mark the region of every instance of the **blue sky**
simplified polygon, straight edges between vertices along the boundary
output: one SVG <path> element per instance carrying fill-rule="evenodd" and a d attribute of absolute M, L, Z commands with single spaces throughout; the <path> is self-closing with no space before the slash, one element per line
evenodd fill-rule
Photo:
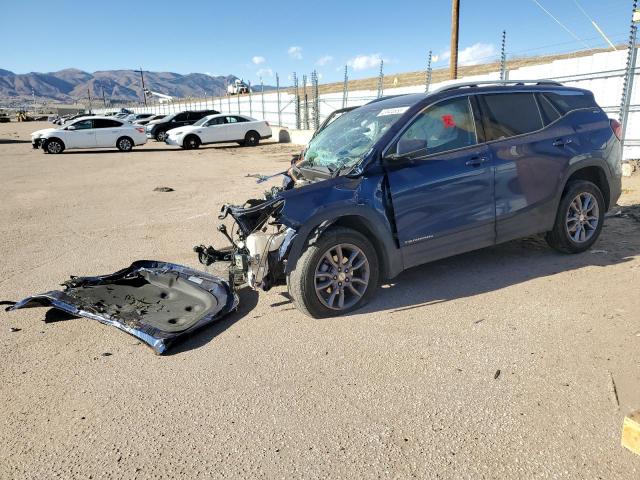
<path fill-rule="evenodd" d="M 142 67 L 146 70 L 186 73 L 234 74 L 256 83 L 261 75 L 267 85 L 275 82 L 273 75 L 278 72 L 284 85 L 293 70 L 300 76 L 317 68 L 322 82 L 341 80 L 344 64 L 349 64 L 351 79 L 376 75 L 380 58 L 385 60 L 385 73 L 425 69 L 427 52 L 431 49 L 438 60 L 433 67 L 446 66 L 450 32 L 451 0 L 352 1 L 348 0 L 231 2 L 190 0 L 181 2 L 158 0 L 152 2 L 111 0 L 97 2 L 20 0 L 3 2 L 2 9 L 0 55 L 0 67 L 18 73 L 52 71 L 72 67 L 88 71 Z M 461 0 L 460 35 L 460 60 L 467 63 L 495 60 L 499 56 L 501 30 L 507 29 L 507 50 L 510 56 L 531 55 L 607 46 L 587 17 L 594 19 L 615 44 L 627 42 L 631 0 L 536 0 L 570 30 L 559 25 L 532 0 Z"/>

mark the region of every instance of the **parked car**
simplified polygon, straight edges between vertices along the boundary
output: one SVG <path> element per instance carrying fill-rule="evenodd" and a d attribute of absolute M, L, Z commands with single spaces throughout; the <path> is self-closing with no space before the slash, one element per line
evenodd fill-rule
<path fill-rule="evenodd" d="M 84 148 L 103 148 L 114 147 L 122 151 L 130 151 L 136 145 L 143 145 L 147 141 L 143 127 L 137 126 L 109 117 L 81 117 L 69 122 L 60 128 L 50 128 L 33 132 L 31 136 L 33 148 L 42 148 L 45 153 L 58 154 L 67 149 Z"/>
<path fill-rule="evenodd" d="M 154 116 L 154 114 L 150 113 L 131 113 L 133 114 L 129 114 L 123 119 L 128 122 L 133 123 L 138 120 L 142 120 Z"/>
<path fill-rule="evenodd" d="M 196 122 L 206 116 L 221 113 L 215 110 L 203 110 L 201 111 L 186 111 L 167 116 L 160 120 L 149 122 L 146 127 L 146 134 L 148 138 L 153 138 L 159 141 L 164 141 L 167 135 L 167 131 L 175 128 L 194 124 Z"/>
<path fill-rule="evenodd" d="M 194 149 L 204 144 L 231 142 L 236 142 L 242 145 L 251 146 L 258 145 L 259 140 L 272 137 L 272 132 L 268 122 L 241 115 L 217 114 L 204 117 L 192 125 L 169 130 L 165 142 L 170 145 L 176 145 L 186 149 Z"/>
<path fill-rule="evenodd" d="M 548 81 L 453 85 L 429 94 L 411 94 L 374 102 L 339 116 L 310 141 L 300 160 L 285 175 L 282 187 L 275 187 L 261 199 L 250 199 L 243 206 L 224 205 L 220 218 L 231 216 L 237 225 L 231 248 L 195 247 L 201 262 L 208 265 L 216 261 L 229 262 L 230 283 L 264 289 L 285 282 L 296 307 L 313 318 L 340 315 L 362 306 L 372 297 L 380 280 L 393 278 L 406 269 L 449 256 L 543 232 L 550 247 L 565 253 L 580 253 L 590 248 L 600 235 L 606 211 L 615 204 L 621 193 L 621 125 L 608 117 L 596 103 L 591 92 Z"/>
<path fill-rule="evenodd" d="M 143 119 L 139 119 L 133 122 L 134 124 L 139 125 L 146 125 L 152 121 L 158 120 L 166 117 L 167 115 L 162 114 L 160 115 L 155 115 L 155 114 L 151 116 Z"/>

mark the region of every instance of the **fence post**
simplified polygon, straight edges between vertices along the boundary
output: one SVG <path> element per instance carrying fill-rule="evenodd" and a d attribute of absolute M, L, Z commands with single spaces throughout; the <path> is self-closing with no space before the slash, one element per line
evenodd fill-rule
<path fill-rule="evenodd" d="M 307 76 L 303 75 L 302 79 L 303 85 L 303 129 L 309 129 L 309 117 L 308 104 L 307 81 Z"/>
<path fill-rule="evenodd" d="M 313 100 L 312 98 L 313 116 L 313 127 L 316 131 L 319 127 L 319 96 L 318 79 L 318 75 L 316 69 L 312 73 L 312 94 Z"/>
<path fill-rule="evenodd" d="M 240 99 L 240 95 L 241 95 L 239 91 L 237 93 L 236 91 L 237 102 L 238 114 L 242 113 L 241 112 Z"/>
<path fill-rule="evenodd" d="M 506 30 L 503 30 L 502 35 L 501 47 L 500 68 L 500 80 L 507 80 L 506 67 L 506 49 L 505 51 L 506 43 Z"/>
<path fill-rule="evenodd" d="M 622 125 L 621 140 L 623 148 L 623 160 L 624 158 L 624 144 L 626 137 L 626 132 L 629 116 L 629 112 L 633 86 L 637 55 L 636 43 L 637 31 L 637 27 L 635 17 L 637 10 L 637 0 L 633 0 L 632 16 L 629 39 L 626 69 L 624 78 L 621 105 L 620 109 L 619 120 Z"/>
<path fill-rule="evenodd" d="M 296 129 L 301 129 L 300 104 L 299 87 L 296 72 L 293 72 L 293 78 L 295 93 L 295 119 Z"/>
<path fill-rule="evenodd" d="M 251 117 L 253 116 L 252 109 L 252 88 L 251 83 L 252 82 L 248 81 L 249 93 L 249 116 Z"/>
<path fill-rule="evenodd" d="M 346 108 L 347 104 L 348 90 L 348 67 L 349 66 L 345 65 L 344 70 L 343 90 L 342 107 L 342 108 Z"/>
<path fill-rule="evenodd" d="M 278 73 L 275 74 L 276 81 L 277 103 L 277 110 L 278 126 L 281 127 L 281 107 L 280 90 L 280 86 L 279 77 Z"/>
<path fill-rule="evenodd" d="M 380 62 L 380 66 L 378 80 L 377 98 L 379 98 L 383 96 L 384 87 L 383 86 L 384 77 L 383 72 L 383 66 L 384 62 L 381 58 Z"/>
<path fill-rule="evenodd" d="M 262 118 L 264 121 L 266 116 L 265 113 L 265 109 L 264 90 L 264 83 L 262 77 L 260 78 L 261 86 L 261 98 L 262 114 Z"/>
<path fill-rule="evenodd" d="M 430 50 L 429 53 L 428 57 L 426 74 L 425 85 L 425 93 L 428 93 L 432 79 L 432 50 Z"/>

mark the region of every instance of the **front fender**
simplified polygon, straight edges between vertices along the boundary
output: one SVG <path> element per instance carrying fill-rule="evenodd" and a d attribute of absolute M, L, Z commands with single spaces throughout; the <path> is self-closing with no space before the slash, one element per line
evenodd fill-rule
<path fill-rule="evenodd" d="M 384 278 L 392 278 L 403 270 L 402 256 L 396 243 L 393 227 L 393 220 L 388 218 L 390 209 L 388 205 L 383 174 L 369 177 L 350 178 L 340 177 L 324 181 L 298 189 L 288 190 L 284 196 L 284 205 L 278 217 L 279 222 L 295 230 L 296 234 L 291 243 L 286 256 L 287 263 L 285 270 L 287 274 L 294 270 L 299 258 L 310 241 L 311 242 L 327 228 L 336 223 L 359 230 L 371 240 L 378 252 Z"/>

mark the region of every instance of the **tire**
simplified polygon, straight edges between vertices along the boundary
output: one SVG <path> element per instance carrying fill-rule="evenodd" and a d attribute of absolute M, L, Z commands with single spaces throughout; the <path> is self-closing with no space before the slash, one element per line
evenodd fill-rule
<path fill-rule="evenodd" d="M 156 133 L 155 137 L 156 141 L 163 142 L 164 142 L 167 137 L 167 132 L 165 131 L 160 131 Z"/>
<path fill-rule="evenodd" d="M 546 241 L 551 247 L 563 253 L 580 253 L 586 251 L 597 241 L 602 229 L 605 211 L 605 204 L 603 196 L 599 188 L 591 182 L 582 180 L 578 180 L 568 183 L 559 205 L 553 229 L 546 234 Z"/>
<path fill-rule="evenodd" d="M 294 270 L 287 275 L 288 292 L 297 308 L 305 314 L 314 318 L 322 318 L 338 316 L 349 312 L 361 307 L 367 303 L 377 288 L 379 276 L 379 263 L 375 248 L 365 236 L 354 230 L 341 227 L 327 229 L 318 239 L 307 245 L 297 262 Z M 338 247 L 340 245 L 343 257 L 342 264 L 338 255 Z M 345 266 L 358 265 L 351 272 Z M 326 282 L 327 288 L 316 288 Z M 325 254 L 330 254 L 332 262 L 330 262 Z M 352 256 L 357 251 L 356 255 Z"/>
<path fill-rule="evenodd" d="M 121 137 L 117 140 L 116 145 L 116 146 L 120 152 L 128 152 L 132 150 L 134 145 L 134 143 L 132 139 L 128 137 Z"/>
<path fill-rule="evenodd" d="M 182 148 L 187 150 L 200 148 L 199 147 L 201 143 L 199 138 L 195 135 L 188 135 L 183 141 L 183 143 Z"/>
<path fill-rule="evenodd" d="M 245 146 L 257 146 L 259 143 L 260 139 L 260 135 L 255 131 L 250 131 L 246 133 L 244 143 Z"/>
<path fill-rule="evenodd" d="M 51 139 L 47 140 L 43 148 L 46 153 L 53 154 L 59 154 L 63 152 L 65 148 L 64 143 L 60 140 L 56 138 Z"/>

